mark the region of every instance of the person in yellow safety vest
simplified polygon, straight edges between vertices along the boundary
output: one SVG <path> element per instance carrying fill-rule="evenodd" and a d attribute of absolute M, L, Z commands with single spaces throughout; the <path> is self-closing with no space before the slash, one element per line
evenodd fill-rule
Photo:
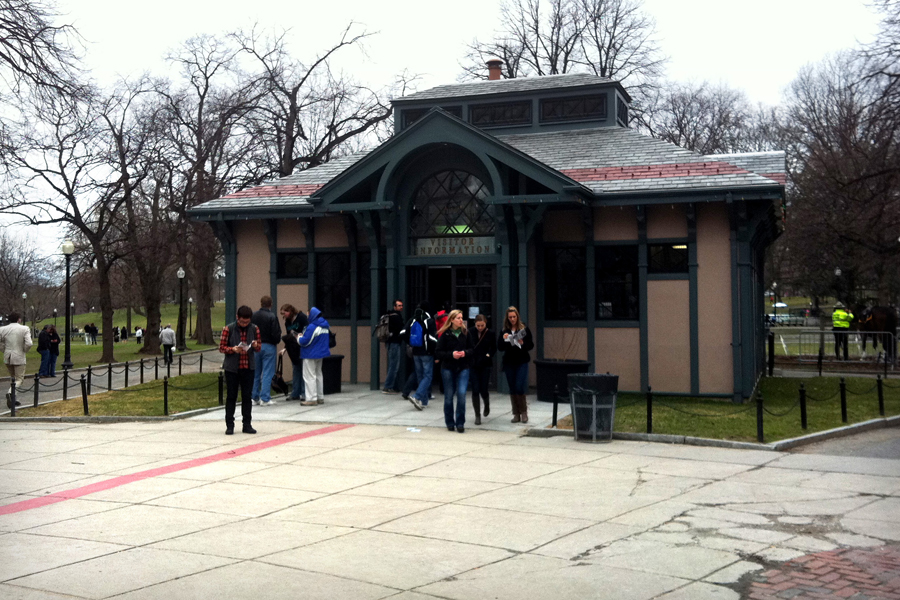
<path fill-rule="evenodd" d="M 835 354 L 837 359 L 841 360 L 840 351 L 843 347 L 843 360 L 848 360 L 848 341 L 850 324 L 854 317 L 852 313 L 845 309 L 842 303 L 839 302 L 834 305 L 834 310 L 832 315 L 833 329 L 833 333 L 835 340 Z"/>

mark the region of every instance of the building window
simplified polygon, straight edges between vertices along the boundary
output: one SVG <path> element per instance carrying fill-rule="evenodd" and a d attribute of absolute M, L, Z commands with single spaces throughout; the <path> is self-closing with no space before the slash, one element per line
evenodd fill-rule
<path fill-rule="evenodd" d="M 568 320 L 585 321 L 587 316 L 586 269 L 586 250 L 582 248 L 550 248 L 546 249 L 544 270 L 545 276 L 545 318 L 549 320 Z"/>
<path fill-rule="evenodd" d="M 597 304 L 595 317 L 600 320 L 635 320 L 639 318 L 638 305 L 639 292 L 638 281 L 638 248 L 635 244 L 624 246 L 600 246 L 596 248 L 595 261 L 596 285 L 596 300 Z"/>
<path fill-rule="evenodd" d="M 305 252 L 278 252 L 276 260 L 276 275 L 277 279 L 304 279 L 308 277 L 308 254 Z"/>
<path fill-rule="evenodd" d="M 430 111 L 432 107 L 428 107 L 422 108 L 407 109 L 402 111 L 403 119 L 403 128 L 405 129 L 424 116 Z M 462 106 L 442 106 L 441 109 L 446 112 L 458 118 L 462 118 Z"/>
<path fill-rule="evenodd" d="M 425 180 L 415 194 L 410 221 L 409 234 L 411 238 L 426 237 L 477 236 L 494 235 L 495 225 L 485 201 L 489 193 L 485 185 L 478 178 L 464 171 L 441 171 Z"/>
<path fill-rule="evenodd" d="M 687 244 L 652 244 L 648 246 L 648 255 L 649 259 L 648 270 L 649 273 L 688 273 L 688 249 Z"/>
<path fill-rule="evenodd" d="M 371 252 L 367 251 L 360 251 L 357 256 L 357 315 L 359 319 L 366 320 L 371 318 Z"/>
<path fill-rule="evenodd" d="M 508 126 L 519 125 L 529 125 L 532 121 L 532 101 L 514 102 L 474 105 L 470 107 L 470 123 L 478 127 Z"/>
<path fill-rule="evenodd" d="M 351 295 L 350 282 L 350 252 L 316 252 L 316 305 L 326 319 L 349 319 Z"/>
<path fill-rule="evenodd" d="M 581 120 L 590 120 L 605 119 L 607 115 L 607 95 L 596 95 L 540 100 L 540 122 L 559 122 Z"/>
<path fill-rule="evenodd" d="M 620 124 L 627 127 L 628 123 L 628 106 L 620 97 L 617 101 L 617 119 Z"/>

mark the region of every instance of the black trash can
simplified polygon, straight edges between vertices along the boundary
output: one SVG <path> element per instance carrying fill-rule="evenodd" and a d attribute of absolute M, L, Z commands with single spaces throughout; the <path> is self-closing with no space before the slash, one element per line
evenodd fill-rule
<path fill-rule="evenodd" d="M 333 355 L 323 358 L 323 393 L 326 395 L 340 393 L 341 391 L 342 365 L 343 355 Z"/>
<path fill-rule="evenodd" d="M 567 377 L 573 421 L 574 436 L 576 441 L 609 442 L 612 438 L 615 407 L 617 395 L 618 376 L 606 374 L 572 374 Z"/>

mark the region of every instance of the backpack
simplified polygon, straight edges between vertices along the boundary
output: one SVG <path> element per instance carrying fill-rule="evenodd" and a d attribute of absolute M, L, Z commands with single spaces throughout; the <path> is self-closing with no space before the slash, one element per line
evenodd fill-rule
<path fill-rule="evenodd" d="M 330 331 L 329 332 L 329 348 L 333 348 L 336 347 L 336 334 Z"/>
<path fill-rule="evenodd" d="M 390 337 L 390 312 L 381 316 L 375 328 L 374 334 L 378 341 L 383 343 L 387 342 Z"/>
<path fill-rule="evenodd" d="M 418 320 L 414 320 L 410 326 L 409 341 L 409 346 L 416 347 L 424 347 L 424 332 L 422 324 Z"/>

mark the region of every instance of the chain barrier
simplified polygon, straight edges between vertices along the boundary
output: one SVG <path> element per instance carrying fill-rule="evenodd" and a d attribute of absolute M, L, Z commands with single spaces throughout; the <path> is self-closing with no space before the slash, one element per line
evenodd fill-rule
<path fill-rule="evenodd" d="M 830 400 L 839 396 L 840 392 L 840 388 L 839 390 L 830 396 L 823 398 L 816 398 L 812 396 L 807 392 L 807 399 L 817 402 L 822 402 Z"/>
<path fill-rule="evenodd" d="M 857 392 L 853 391 L 848 388 L 847 387 L 846 391 L 848 394 L 859 395 L 864 395 L 869 394 L 876 390 L 878 386 L 877 382 L 870 388 L 866 391 Z"/>
<path fill-rule="evenodd" d="M 170 379 L 169 386 L 171 389 L 175 389 L 188 391 L 192 391 L 204 389 L 218 384 L 218 381 L 214 381 L 209 384 L 197 387 L 183 387 L 172 384 Z"/>
<path fill-rule="evenodd" d="M 131 393 L 147 391 L 148 390 L 159 389 L 163 387 L 163 385 L 157 385 L 151 386 L 147 386 L 140 389 L 132 389 L 126 388 L 106 390 L 110 392 L 121 393 Z"/>
<path fill-rule="evenodd" d="M 798 400 L 790 408 L 783 412 L 775 412 L 768 409 L 763 406 L 763 411 L 768 414 L 774 417 L 784 417 L 790 413 L 800 405 L 800 401 Z"/>
<path fill-rule="evenodd" d="M 886 379 L 882 379 L 883 383 L 883 387 L 888 388 L 896 389 L 900 389 L 900 385 L 888 385 L 887 381 L 889 381 Z"/>

